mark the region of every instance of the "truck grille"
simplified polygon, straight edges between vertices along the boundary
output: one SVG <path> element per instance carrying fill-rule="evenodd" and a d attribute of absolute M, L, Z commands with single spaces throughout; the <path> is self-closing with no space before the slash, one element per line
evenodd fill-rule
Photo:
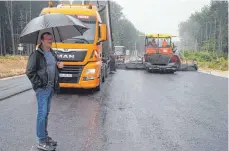
<path fill-rule="evenodd" d="M 65 65 L 64 68 L 60 69 L 59 73 L 62 74 L 72 74 L 72 77 L 59 77 L 59 82 L 62 83 L 78 83 L 79 80 L 83 69 L 83 66 L 75 66 Z"/>

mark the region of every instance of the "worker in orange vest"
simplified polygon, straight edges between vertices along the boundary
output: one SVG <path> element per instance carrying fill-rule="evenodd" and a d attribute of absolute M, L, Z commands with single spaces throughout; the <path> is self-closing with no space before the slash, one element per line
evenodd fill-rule
<path fill-rule="evenodd" d="M 151 43 L 152 46 L 155 47 L 156 47 L 156 43 L 154 38 Z"/>
<path fill-rule="evenodd" d="M 167 47 L 168 45 L 168 44 L 164 38 L 164 41 L 162 43 L 162 47 Z"/>

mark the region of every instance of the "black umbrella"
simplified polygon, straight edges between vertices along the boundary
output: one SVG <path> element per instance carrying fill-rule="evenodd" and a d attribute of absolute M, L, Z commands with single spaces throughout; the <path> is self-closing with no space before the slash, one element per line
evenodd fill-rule
<path fill-rule="evenodd" d="M 47 14 L 35 18 L 29 22 L 23 30 L 20 36 L 20 43 L 35 44 L 41 43 L 40 42 L 40 38 L 41 34 L 45 32 L 49 32 L 53 34 L 55 42 L 61 42 L 69 38 L 82 35 L 88 28 L 79 20 L 69 15 L 59 14 Z"/>

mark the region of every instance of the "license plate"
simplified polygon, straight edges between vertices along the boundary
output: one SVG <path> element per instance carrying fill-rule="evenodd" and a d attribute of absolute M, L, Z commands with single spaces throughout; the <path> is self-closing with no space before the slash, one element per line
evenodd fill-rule
<path fill-rule="evenodd" d="M 72 77 L 72 74 L 59 74 L 59 77 Z"/>

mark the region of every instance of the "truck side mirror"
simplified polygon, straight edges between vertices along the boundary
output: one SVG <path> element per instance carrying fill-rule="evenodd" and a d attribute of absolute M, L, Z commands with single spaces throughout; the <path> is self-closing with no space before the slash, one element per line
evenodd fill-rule
<path fill-rule="evenodd" d="M 100 41 L 106 41 L 107 39 L 107 29 L 106 24 L 100 24 L 100 34 L 101 38 L 100 36 Z"/>

